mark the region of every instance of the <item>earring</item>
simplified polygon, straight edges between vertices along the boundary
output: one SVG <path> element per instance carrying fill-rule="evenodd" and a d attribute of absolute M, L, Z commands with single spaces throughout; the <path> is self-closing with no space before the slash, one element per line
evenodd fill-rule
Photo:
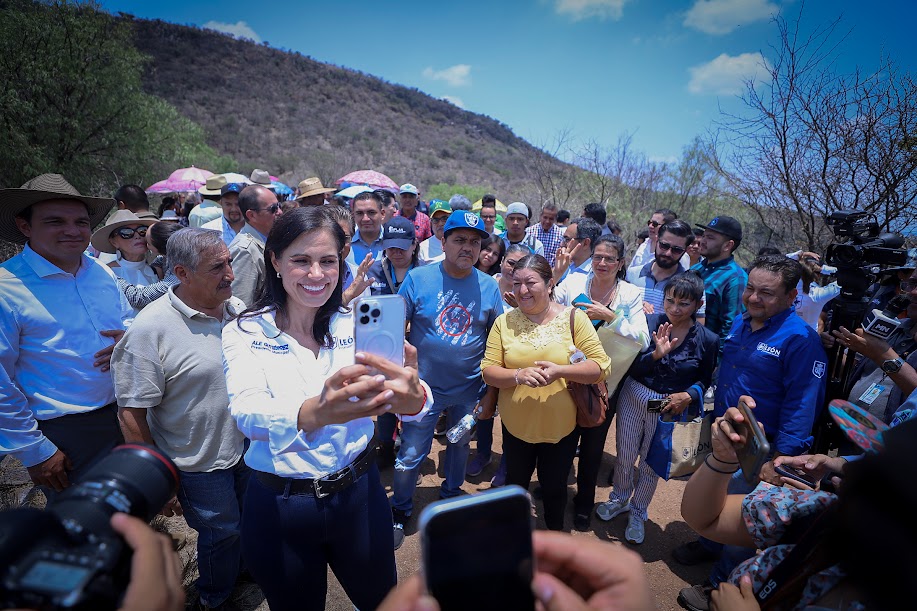
<path fill-rule="evenodd" d="M 281 278 L 281 275 L 279 271 L 275 273 L 277 278 Z"/>

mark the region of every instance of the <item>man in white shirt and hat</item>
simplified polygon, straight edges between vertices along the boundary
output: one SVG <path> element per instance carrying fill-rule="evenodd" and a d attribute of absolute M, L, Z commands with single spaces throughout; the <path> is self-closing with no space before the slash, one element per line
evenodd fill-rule
<path fill-rule="evenodd" d="M 275 194 L 262 185 L 254 184 L 243 189 L 239 196 L 239 207 L 245 220 L 245 225 L 229 246 L 234 276 L 232 283 L 232 294 L 248 306 L 255 302 L 264 284 L 265 275 L 264 246 L 275 219 L 281 212 L 280 205 Z"/>
<path fill-rule="evenodd" d="M 199 188 L 198 192 L 203 199 L 200 204 L 193 207 L 188 216 L 189 227 L 200 227 L 209 222 L 220 218 L 224 214 L 219 203 L 223 187 L 227 185 L 228 181 L 223 174 L 211 176 L 207 178 L 205 185 Z"/>
<path fill-rule="evenodd" d="M 0 189 L 0 238 L 24 245 L 21 253 L 0 264 L 0 405 L 0 453 L 17 457 L 26 467 L 34 484 L 60 491 L 79 479 L 98 460 L 121 442 L 109 358 L 133 313 L 116 282 L 113 271 L 84 253 L 89 243 L 92 227 L 99 225 L 113 205 L 113 200 L 83 196 L 59 174 L 43 174 L 25 183 L 20 189 Z"/>
<path fill-rule="evenodd" d="M 320 206 L 325 204 L 325 198 L 328 193 L 332 193 L 336 190 L 332 188 L 325 188 L 318 177 L 309 177 L 299 183 L 298 188 L 300 194 L 295 198 L 299 203 L 300 206 Z"/>
<path fill-rule="evenodd" d="M 228 246 L 245 224 L 245 220 L 239 207 L 239 194 L 246 185 L 238 183 L 228 183 L 221 188 L 220 206 L 222 210 L 222 216 L 206 223 L 201 227 L 204 229 L 220 231 L 224 242 Z"/>

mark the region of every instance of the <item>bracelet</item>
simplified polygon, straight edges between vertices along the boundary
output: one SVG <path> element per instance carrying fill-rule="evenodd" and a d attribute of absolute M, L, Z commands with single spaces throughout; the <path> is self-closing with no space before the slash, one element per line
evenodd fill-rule
<path fill-rule="evenodd" d="M 715 460 L 722 464 L 732 465 L 736 465 L 740 463 L 737 461 L 725 461 L 716 457 L 712 452 L 707 456 L 712 456 Z"/>
<path fill-rule="evenodd" d="M 521 368 L 517 368 L 517 369 L 514 374 L 514 379 L 515 383 L 517 386 L 521 384 L 518 377 L 519 373 L 521 370 Z"/>
<path fill-rule="evenodd" d="M 731 475 L 735 473 L 740 469 L 737 468 L 732 471 L 726 471 L 718 469 L 710 465 L 708 461 L 710 454 L 704 459 L 704 464 L 711 470 L 717 473 Z"/>
<path fill-rule="evenodd" d="M 427 402 L 428 398 L 427 392 L 425 386 L 421 385 L 423 392 L 423 400 L 420 407 L 416 412 L 408 414 L 402 414 L 408 416 L 415 416 L 421 412 Z"/>

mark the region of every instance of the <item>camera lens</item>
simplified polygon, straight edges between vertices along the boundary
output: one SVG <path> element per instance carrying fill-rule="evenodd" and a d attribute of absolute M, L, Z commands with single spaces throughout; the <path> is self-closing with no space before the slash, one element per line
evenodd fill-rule
<path fill-rule="evenodd" d="M 369 323 L 369 317 L 364 315 L 360 317 L 360 323 L 365 325 Z"/>
<path fill-rule="evenodd" d="M 125 512 L 149 522 L 177 491 L 179 477 L 177 468 L 171 460 L 154 447 L 142 444 L 125 444 L 117 447 L 88 471 L 79 483 L 69 488 L 49 505 L 49 509 L 59 516 L 64 523 L 86 533 L 104 533 L 110 530 L 109 519 L 116 512 Z"/>
<path fill-rule="evenodd" d="M 376 308 L 372 310 L 371 315 L 373 318 L 377 318 L 381 315 L 381 311 L 377 308 Z"/>
<path fill-rule="evenodd" d="M 360 312 L 364 313 L 364 314 L 368 312 L 370 308 L 369 304 L 363 303 L 360 307 Z"/>

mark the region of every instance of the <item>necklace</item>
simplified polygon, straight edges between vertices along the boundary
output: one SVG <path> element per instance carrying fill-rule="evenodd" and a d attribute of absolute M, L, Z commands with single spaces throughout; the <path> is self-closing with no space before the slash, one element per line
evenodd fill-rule
<path fill-rule="evenodd" d="M 609 306 L 614 300 L 619 284 L 619 283 L 616 279 L 614 285 L 599 299 L 594 299 L 597 301 L 607 306 Z M 592 283 L 594 276 L 590 276 L 587 282 L 586 291 L 590 298 L 593 298 L 592 289 Z"/>

